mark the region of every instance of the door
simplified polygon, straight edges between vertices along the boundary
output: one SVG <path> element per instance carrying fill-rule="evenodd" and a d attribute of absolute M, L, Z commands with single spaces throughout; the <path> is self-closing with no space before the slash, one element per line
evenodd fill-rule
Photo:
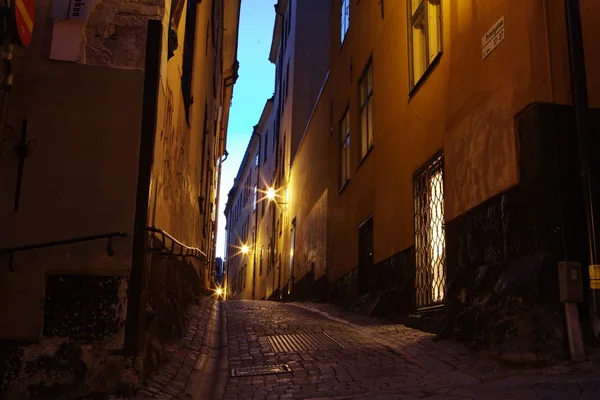
<path fill-rule="evenodd" d="M 292 220 L 291 239 L 290 258 L 289 271 L 289 277 L 288 294 L 291 293 L 292 288 L 294 281 L 294 258 L 295 252 L 296 230 L 296 219 Z"/>
<path fill-rule="evenodd" d="M 359 264 L 358 269 L 359 291 L 359 295 L 367 293 L 374 289 L 373 270 L 374 249 L 373 238 L 373 217 L 371 216 L 359 226 Z"/>

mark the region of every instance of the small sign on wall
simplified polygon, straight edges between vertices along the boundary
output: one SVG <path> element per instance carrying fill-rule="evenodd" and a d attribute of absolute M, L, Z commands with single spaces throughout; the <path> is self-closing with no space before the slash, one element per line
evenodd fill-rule
<path fill-rule="evenodd" d="M 505 34 L 505 30 L 504 17 L 501 17 L 490 29 L 482 38 L 482 59 L 484 59 L 504 40 Z"/>

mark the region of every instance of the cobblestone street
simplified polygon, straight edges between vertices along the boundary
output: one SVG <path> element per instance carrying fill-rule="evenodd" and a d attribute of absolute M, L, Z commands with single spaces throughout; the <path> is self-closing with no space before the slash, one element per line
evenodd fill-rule
<path fill-rule="evenodd" d="M 206 384 L 222 386 L 210 396 L 229 400 L 248 399 L 507 399 L 600 399 L 600 365 L 595 361 L 573 364 L 567 363 L 544 369 L 517 370 L 504 367 L 484 354 L 471 352 L 463 345 L 450 341 L 433 341 L 433 335 L 383 320 L 350 314 L 334 306 L 318 304 L 290 304 L 255 301 L 227 301 L 216 307 L 200 307 L 197 312 L 216 318 L 217 310 L 221 313 L 223 345 L 218 356 L 226 367 L 221 372 L 227 379 L 218 379 L 218 371 L 213 371 L 213 381 Z M 198 316 L 191 319 L 190 330 L 174 360 L 164 366 L 141 394 L 141 398 L 181 399 L 206 398 L 208 391 L 199 389 L 200 371 L 206 371 L 206 360 L 212 357 L 207 345 L 200 345 L 199 339 L 211 337 L 210 330 L 203 325 L 218 326 L 212 318 L 207 324 Z M 279 374 L 243 376 L 246 367 L 274 366 L 289 365 L 290 371 Z M 202 332 L 202 338 L 194 338 L 194 332 Z"/>

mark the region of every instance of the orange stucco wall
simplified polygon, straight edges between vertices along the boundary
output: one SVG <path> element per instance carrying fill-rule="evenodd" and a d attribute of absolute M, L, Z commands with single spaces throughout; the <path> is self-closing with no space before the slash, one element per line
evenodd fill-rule
<path fill-rule="evenodd" d="M 351 124 L 351 178 L 346 187 L 337 195 L 332 194 L 339 189 L 337 169 L 330 171 L 329 219 L 332 280 L 338 278 L 356 266 L 358 226 L 370 213 L 374 213 L 375 262 L 383 260 L 414 244 L 412 174 L 440 148 L 445 150 L 445 219 L 450 220 L 496 194 L 518 183 L 517 144 L 514 127 L 514 116 L 530 103 L 540 101 L 570 103 L 566 40 L 562 2 L 532 1 L 442 1 L 442 54 L 418 88 L 409 94 L 408 80 L 407 15 L 405 1 L 386 1 L 384 18 L 377 2 L 352 3 L 349 30 L 342 46 L 338 37 L 340 5 L 332 1 L 330 90 L 335 128 L 345 109 L 349 105 Z M 358 156 L 358 78 L 371 56 L 374 70 L 374 148 L 361 163 Z M 598 86 L 600 57 L 591 50 L 596 36 L 593 17 L 598 7 L 593 1 L 583 0 L 582 5 L 591 105 L 600 102 Z M 501 16 L 505 19 L 505 39 L 486 59 L 482 59 L 481 38 Z M 337 141 L 330 148 L 329 158 L 339 160 Z"/>
<path fill-rule="evenodd" d="M 0 159 L 0 247 L 5 248 L 117 231 L 129 233 L 128 239 L 114 239 L 115 256 L 111 258 L 106 255 L 106 240 L 18 253 L 14 256 L 14 272 L 8 272 L 7 257 L 0 258 L 0 302 L 11 305 L 0 312 L 0 339 L 36 339 L 42 333 L 45 273 L 69 273 L 125 275 L 129 273 L 137 175 L 137 159 L 141 126 L 141 109 L 143 82 L 143 72 L 139 70 L 122 70 L 30 58 L 23 52 L 15 61 L 15 79 L 7 121 L 19 133 L 22 118 L 28 118 L 27 138 L 36 142 L 25 162 L 19 210 L 13 212 L 18 160 L 12 151 L 14 141 L 11 133 L 7 131 L 9 139 L 4 142 Z M 107 88 L 120 87 L 119 97 Z"/>

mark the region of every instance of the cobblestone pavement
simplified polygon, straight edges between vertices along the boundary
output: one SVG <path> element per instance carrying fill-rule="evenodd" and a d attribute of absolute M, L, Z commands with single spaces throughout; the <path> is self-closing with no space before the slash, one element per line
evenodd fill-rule
<path fill-rule="evenodd" d="M 229 368 L 221 370 L 224 382 L 224 400 L 364 399 L 368 400 L 391 399 L 462 400 L 475 399 L 497 400 L 518 399 L 600 400 L 600 365 L 597 360 L 576 364 L 566 363 L 545 369 L 517 370 L 504 367 L 485 354 L 472 352 L 462 345 L 451 341 L 433 341 L 433 335 L 385 320 L 352 314 L 332 305 L 307 303 L 291 304 L 260 301 L 227 301 L 218 308 L 216 302 L 211 300 L 200 304 L 192 314 L 187 333 L 181 342 L 169 349 L 169 359 L 140 391 L 138 399 L 209 399 L 198 390 L 198 382 L 212 379 L 203 375 L 203 362 L 216 347 L 209 339 L 219 334 L 216 322 L 219 308 L 226 331 L 220 353 Z M 310 343 L 325 346 L 319 349 L 274 348 L 269 339 L 272 335 L 317 335 L 319 342 L 297 341 L 307 347 Z M 292 370 L 279 374 L 233 377 L 229 372 L 247 367 L 275 366 L 286 363 Z"/>
<path fill-rule="evenodd" d="M 137 399 L 162 399 L 166 400 L 173 399 L 187 400 L 195 398 L 190 391 L 190 381 L 193 377 L 194 372 L 202 358 L 207 352 L 205 344 L 205 338 L 207 334 L 208 322 L 217 311 L 217 302 L 212 298 L 203 298 L 200 303 L 192 308 L 184 337 L 177 343 L 167 348 L 167 355 L 168 361 L 161 364 L 158 371 L 145 382 L 143 388 L 138 393 Z"/>
<path fill-rule="evenodd" d="M 362 317 L 347 313 L 329 305 L 297 304 L 251 301 L 227 301 L 224 308 L 226 312 L 229 368 L 233 369 L 252 366 L 286 364 L 291 367 L 291 372 L 274 375 L 229 377 L 226 385 L 224 398 L 228 400 L 249 399 L 433 399 L 600 399 L 600 365 L 594 361 L 575 365 L 563 365 L 541 370 L 518 371 L 505 368 L 483 355 L 471 352 L 461 345 L 450 341 L 433 341 L 433 335 L 383 320 Z M 269 343 L 267 336 L 297 334 L 320 334 L 324 333 L 341 345 L 323 350 L 307 350 L 276 352 Z"/>

